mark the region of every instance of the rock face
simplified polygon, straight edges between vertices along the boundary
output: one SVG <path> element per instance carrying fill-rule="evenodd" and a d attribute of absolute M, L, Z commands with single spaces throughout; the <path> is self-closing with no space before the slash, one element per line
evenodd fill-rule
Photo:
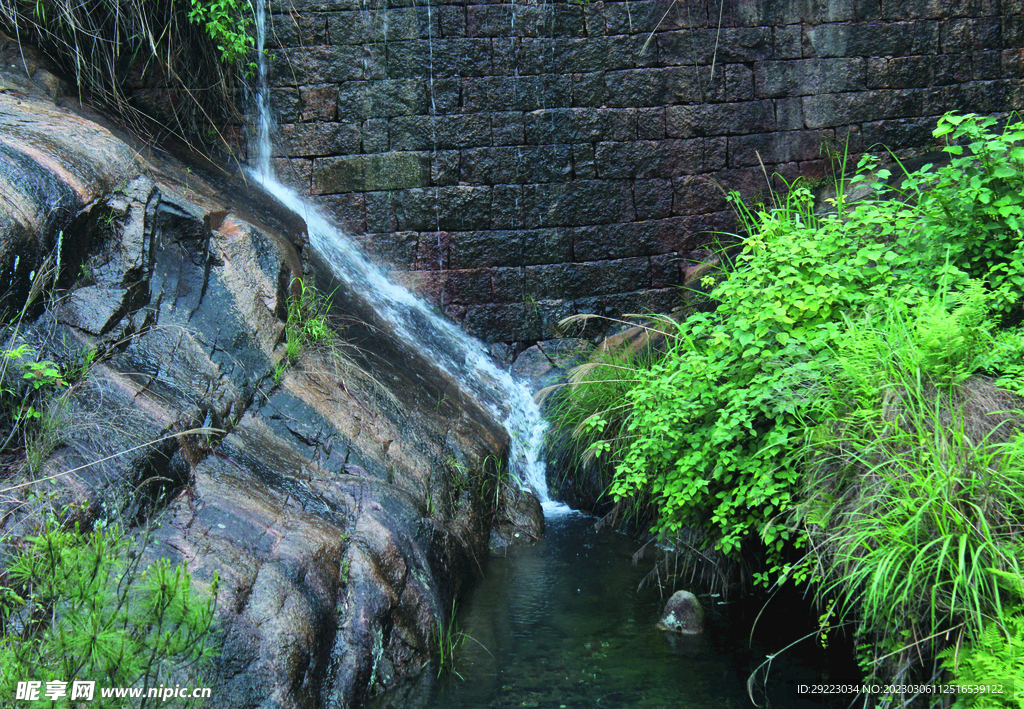
<path fill-rule="evenodd" d="M 7 460 L 0 483 L 5 492 L 0 505 L 0 531 L 9 541 L 32 531 L 42 511 L 27 493 L 47 493 L 55 504 L 87 502 L 82 521 L 117 519 L 130 526 L 159 521 L 146 554 L 187 562 L 200 585 L 219 575 L 220 658 L 213 684 L 217 706 L 227 709 L 353 707 L 424 667 L 461 589 L 487 551 L 492 523 L 500 519 L 503 540 L 513 519 L 522 519 L 525 536 L 536 532 L 536 511 L 507 513 L 499 476 L 484 462 L 503 459 L 509 441 L 503 428 L 419 353 L 397 339 L 306 250 L 304 222 L 235 174 L 200 162 L 187 163 L 133 142 L 79 106 L 59 106 L 24 66 L 17 47 L 7 44 L 0 101 L 0 273 L 13 286 L 1 303 L 7 316 L 20 312 L 31 290 L 46 286 L 28 308 L 18 335 L 4 346 L 26 343 L 45 360 L 94 362 L 88 374 L 65 394 L 66 422 L 54 449 L 35 471 Z M 286 366 L 284 337 L 288 298 L 299 277 L 333 294 L 331 316 L 342 344 L 332 350 L 305 351 L 297 363 Z"/>
<path fill-rule="evenodd" d="M 698 599 L 691 593 L 687 591 L 677 591 L 670 598 L 657 625 L 659 629 L 690 635 L 702 634 L 704 626 L 704 611 Z"/>

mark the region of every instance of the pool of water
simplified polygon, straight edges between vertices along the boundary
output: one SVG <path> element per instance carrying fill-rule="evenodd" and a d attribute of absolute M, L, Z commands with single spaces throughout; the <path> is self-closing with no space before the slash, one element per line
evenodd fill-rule
<path fill-rule="evenodd" d="M 484 577 L 459 607 L 457 629 L 468 636 L 456 655 L 453 671 L 421 681 L 416 697 L 394 698 L 380 706 L 456 709 L 540 707 L 546 709 L 721 709 L 754 707 L 747 695 L 747 679 L 751 670 L 787 643 L 780 638 L 778 647 L 749 647 L 749 624 L 729 624 L 725 606 L 711 610 L 707 632 L 694 638 L 664 634 L 654 628 L 670 588 L 663 597 L 656 587 L 636 588 L 652 567 L 650 562 L 630 563 L 639 545 L 626 536 L 609 530 L 594 531 L 595 519 L 574 513 L 549 519 L 545 538 L 535 546 L 511 548 L 505 557 L 492 557 L 484 567 Z M 789 653 L 774 660 L 767 684 L 761 678 L 755 686 L 761 707 L 766 694 L 771 706 L 797 709 L 828 706 L 818 698 L 797 694 L 797 685 L 823 681 L 823 668 Z M 715 598 L 701 597 L 706 606 L 716 604 Z"/>

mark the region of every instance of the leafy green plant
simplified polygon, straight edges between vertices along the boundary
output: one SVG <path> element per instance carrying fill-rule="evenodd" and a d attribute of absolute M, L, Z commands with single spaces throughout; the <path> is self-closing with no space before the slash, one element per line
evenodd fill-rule
<path fill-rule="evenodd" d="M 0 641 L 0 689 L 13 698 L 16 681 L 27 678 L 43 681 L 88 678 L 110 686 L 151 687 L 188 676 L 194 679 L 213 655 L 210 632 L 218 583 L 215 575 L 208 598 L 194 594 L 189 574 L 184 565 L 172 568 L 165 558 L 141 570 L 141 556 L 117 525 L 83 534 L 77 529 L 62 529 L 50 520 L 37 536 L 26 538 L 27 547 L 14 555 L 7 567 L 5 591 L 0 596 L 0 614 L 5 632 Z M 97 706 L 115 706 L 115 701 L 96 697 Z"/>
<path fill-rule="evenodd" d="M 189 20 L 194 23 L 201 24 L 220 52 L 225 63 L 231 65 L 241 62 L 255 49 L 255 40 L 249 31 L 253 21 L 251 4 L 243 0 L 190 0 Z"/>

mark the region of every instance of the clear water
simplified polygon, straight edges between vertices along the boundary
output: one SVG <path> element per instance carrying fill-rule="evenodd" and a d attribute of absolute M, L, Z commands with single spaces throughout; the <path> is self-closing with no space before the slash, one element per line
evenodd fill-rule
<path fill-rule="evenodd" d="M 408 696 L 379 706 L 443 709 L 538 707 L 549 709 L 721 709 L 754 707 L 747 694 L 747 676 L 767 656 L 764 648 L 749 646 L 743 625 L 730 627 L 713 608 L 705 634 L 694 637 L 673 636 L 654 629 L 665 601 L 656 587 L 636 588 L 651 568 L 651 562 L 630 563 L 638 544 L 620 533 L 594 530 L 594 519 L 576 513 L 548 520 L 548 532 L 537 546 L 510 548 L 506 557 L 492 557 L 485 566 L 484 577 L 461 604 L 456 627 L 470 637 L 459 650 L 454 668 L 461 677 L 451 673 L 421 690 L 430 694 L 422 703 Z M 795 656 L 776 659 L 766 687 L 772 706 L 793 709 L 827 706 L 819 698 L 796 694 L 797 683 L 821 682 L 823 669 Z M 765 688 L 760 680 L 755 689 L 762 707 Z M 703 598 L 709 608 L 715 599 Z"/>

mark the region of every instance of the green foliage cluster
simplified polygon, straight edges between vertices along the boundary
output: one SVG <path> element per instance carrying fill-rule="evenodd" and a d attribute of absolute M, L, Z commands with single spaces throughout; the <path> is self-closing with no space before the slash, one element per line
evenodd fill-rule
<path fill-rule="evenodd" d="M 4 632 L 0 639 L 0 693 L 13 698 L 17 680 L 68 681 L 74 678 L 95 680 L 98 685 L 148 688 L 188 678 L 195 680 L 213 655 L 210 632 L 218 583 L 215 576 L 209 598 L 194 594 L 189 573 L 184 566 L 172 567 L 165 558 L 142 570 L 138 552 L 117 525 L 83 534 L 48 523 L 37 536 L 26 538 L 27 548 L 15 554 L 6 567 L 6 586 L 0 596 L 0 620 Z M 97 691 L 91 706 L 114 706 L 124 699 L 102 699 Z"/>
<path fill-rule="evenodd" d="M 975 643 L 967 647 L 951 646 L 940 654 L 944 667 L 951 673 L 956 684 L 971 685 L 1002 685 L 1002 693 L 964 693 L 959 695 L 953 709 L 1024 709 L 1024 615 L 1017 613 L 1006 617 L 1004 624 L 990 623 Z"/>
<path fill-rule="evenodd" d="M 194 23 L 201 24 L 219 51 L 224 62 L 230 65 L 241 64 L 255 48 L 255 40 L 250 31 L 253 21 L 251 4 L 243 0 L 190 0 L 189 20 Z"/>
<path fill-rule="evenodd" d="M 594 391 L 569 394 L 579 406 L 560 423 L 613 471 L 608 493 L 620 504 L 652 514 L 653 530 L 669 543 L 681 536 L 729 560 L 754 547 L 762 562 L 754 580 L 767 586 L 788 581 L 815 583 L 825 604 L 837 598 L 840 621 L 855 623 L 869 650 L 863 666 L 886 681 L 907 678 L 918 657 L 937 654 L 955 631 L 975 639 L 1019 597 L 1021 570 L 1017 560 L 1024 447 L 1021 412 L 991 417 L 993 411 L 1019 407 L 1024 337 L 1018 329 L 1024 285 L 1024 123 L 1011 124 L 998 134 L 991 119 L 950 114 L 940 120 L 934 136 L 948 140 L 949 163 L 893 176 L 868 156 L 851 183 L 871 181 L 877 196 L 847 205 L 841 181 L 833 215 L 818 215 L 810 191 L 796 184 L 774 205 L 751 210 L 733 198 L 748 235 L 734 269 L 708 293 L 719 307 L 675 323 L 663 357 L 626 367 L 626 372 L 589 377 Z"/>

